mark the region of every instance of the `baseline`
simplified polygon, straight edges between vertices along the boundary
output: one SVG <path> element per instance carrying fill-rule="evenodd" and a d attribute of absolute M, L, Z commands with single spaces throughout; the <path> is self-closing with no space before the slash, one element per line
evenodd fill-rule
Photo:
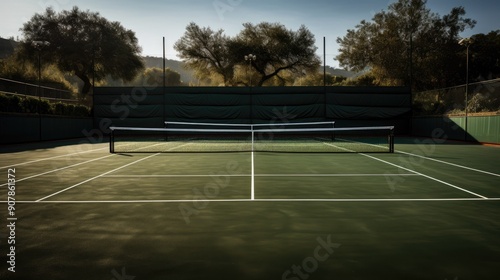
<path fill-rule="evenodd" d="M 119 204 L 142 203 L 182 203 L 205 202 L 284 202 L 442 202 L 479 201 L 483 202 L 490 201 L 500 201 L 500 198 L 490 198 L 486 199 L 478 198 L 427 198 L 413 199 L 409 198 L 405 199 L 386 199 L 382 198 L 376 199 L 365 199 L 361 198 L 345 199 L 260 199 L 210 199 L 188 200 L 101 200 L 103 201 L 95 200 L 69 201 L 58 201 L 54 200 L 50 201 L 16 201 L 16 203 L 29 204 Z M 4 204 L 9 203 L 6 201 L 1 201 L 0 203 Z"/>
<path fill-rule="evenodd" d="M 357 174 L 353 173 L 355 174 L 257 174 L 254 176 L 259 177 L 378 177 L 397 176 L 421 176 L 417 174 Z"/>
<path fill-rule="evenodd" d="M 376 177 L 399 176 L 421 176 L 413 173 L 405 174 L 318 174 L 310 173 L 308 174 L 255 174 L 252 176 L 259 177 Z M 157 175 L 107 175 L 102 177 L 113 178 L 181 178 L 188 177 L 186 178 L 194 177 L 212 177 L 216 175 L 196 174 L 159 174 Z M 251 174 L 227 174 L 223 177 L 251 177 Z"/>

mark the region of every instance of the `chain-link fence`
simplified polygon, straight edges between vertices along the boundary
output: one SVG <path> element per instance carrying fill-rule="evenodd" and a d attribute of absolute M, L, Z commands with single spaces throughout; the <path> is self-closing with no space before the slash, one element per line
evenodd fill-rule
<path fill-rule="evenodd" d="M 468 90 L 466 85 L 415 93 L 413 96 L 413 103 L 414 115 L 419 116 L 439 115 L 460 116 L 467 114 L 470 115 L 493 115 L 500 114 L 500 79 L 486 81 L 468 84 Z M 467 111 L 466 108 L 466 99 L 467 101 Z"/>
<path fill-rule="evenodd" d="M 71 91 L 32 84 L 1 78 L 0 79 L 0 113 L 16 113 L 39 114 L 87 117 L 91 115 L 91 109 L 88 101 L 76 99 Z"/>
<path fill-rule="evenodd" d="M 78 102 L 71 91 L 60 89 L 52 87 L 42 86 L 38 86 L 37 84 L 33 84 L 11 80 L 9 79 L 0 78 L 0 91 L 10 93 L 20 94 L 23 95 L 43 98 L 49 101 L 53 101 L 69 103 L 76 103 Z"/>

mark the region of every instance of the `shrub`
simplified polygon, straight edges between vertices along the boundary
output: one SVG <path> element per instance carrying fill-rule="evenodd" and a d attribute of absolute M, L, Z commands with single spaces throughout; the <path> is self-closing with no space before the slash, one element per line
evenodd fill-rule
<path fill-rule="evenodd" d="M 0 112 L 7 112 L 22 113 L 35 114 L 39 112 L 42 114 L 52 114 L 66 116 L 75 116 L 86 117 L 90 116 L 90 108 L 80 105 L 67 104 L 60 102 L 52 104 L 45 100 L 39 100 L 38 98 L 28 97 L 20 97 L 16 95 L 8 95 L 0 93 Z"/>
<path fill-rule="evenodd" d="M 9 104 L 10 112 L 18 112 L 22 111 L 21 100 L 22 99 L 17 96 L 10 96 L 10 102 Z"/>
<path fill-rule="evenodd" d="M 22 112 L 21 103 L 21 99 L 17 96 L 12 96 L 0 94 L 0 111 L 3 112 Z"/>
<path fill-rule="evenodd" d="M 37 102 L 39 107 L 39 113 L 42 114 L 52 114 L 53 110 L 53 109 L 50 103 L 44 100 L 38 101 L 40 100 L 36 100 L 39 102 Z"/>
<path fill-rule="evenodd" d="M 89 117 L 90 115 L 90 111 L 88 107 L 81 105 L 76 105 L 74 111 L 74 115 L 76 116 Z"/>
<path fill-rule="evenodd" d="M 65 104 L 60 102 L 58 103 L 53 104 L 54 109 L 53 112 L 56 115 L 64 115 L 65 113 Z"/>
<path fill-rule="evenodd" d="M 38 100 L 34 98 L 28 97 L 21 99 L 21 106 L 22 112 L 27 113 L 37 113 L 38 111 Z"/>
<path fill-rule="evenodd" d="M 0 95 L 0 111 L 5 112 L 10 112 L 10 107 L 9 109 L 10 102 L 10 98 L 4 95 Z"/>

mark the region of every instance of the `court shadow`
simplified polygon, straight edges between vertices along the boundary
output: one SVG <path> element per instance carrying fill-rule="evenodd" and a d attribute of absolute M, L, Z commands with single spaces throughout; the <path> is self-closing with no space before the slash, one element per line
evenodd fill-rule
<path fill-rule="evenodd" d="M 102 142 L 90 141 L 86 138 L 78 138 L 74 139 L 56 140 L 37 142 L 20 143 L 8 144 L 4 144 L 0 146 L 0 154 L 16 153 L 19 152 L 41 150 L 48 150 L 67 146 L 84 145 L 99 145 L 103 144 L 107 142 L 107 140 L 103 140 Z"/>
<path fill-rule="evenodd" d="M 475 122 L 472 117 L 458 116 L 460 117 L 438 116 L 426 116 L 424 117 L 414 117 L 412 120 L 412 135 L 419 137 L 426 137 L 438 140 L 439 144 L 447 144 L 451 145 L 462 144 L 477 144 L 482 142 L 470 133 L 478 129 L 475 126 Z"/>

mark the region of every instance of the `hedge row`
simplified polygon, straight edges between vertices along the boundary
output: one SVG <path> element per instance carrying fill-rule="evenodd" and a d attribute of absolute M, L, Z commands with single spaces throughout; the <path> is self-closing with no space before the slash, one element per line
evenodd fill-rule
<path fill-rule="evenodd" d="M 45 100 L 39 100 L 38 98 L 30 97 L 20 97 L 16 95 L 12 95 L 0 94 L 0 112 L 29 113 L 35 113 L 56 115 L 71 116 L 87 117 L 91 115 L 90 108 L 82 105 L 77 105 L 62 103 L 61 102 L 55 103 L 50 103 Z"/>

